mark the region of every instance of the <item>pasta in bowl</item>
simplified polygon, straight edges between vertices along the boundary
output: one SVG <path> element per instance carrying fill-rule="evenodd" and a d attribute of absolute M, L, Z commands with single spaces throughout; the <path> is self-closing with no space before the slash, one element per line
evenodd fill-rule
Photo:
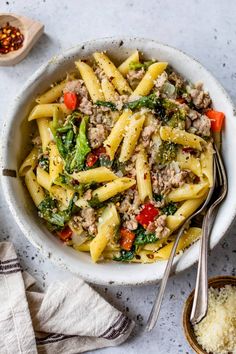
<path fill-rule="evenodd" d="M 25 183 L 42 219 L 46 221 L 48 228 L 67 245 L 79 251 L 89 252 L 94 262 L 106 260 L 147 263 L 168 259 L 175 233 L 187 218 L 197 210 L 204 201 L 213 182 L 213 137 L 220 144 L 220 136 L 224 118 L 224 113 L 212 110 L 210 94 L 205 92 L 201 83 L 193 84 L 187 81 L 165 62 L 154 60 L 142 60 L 140 53 L 136 50 L 117 67 L 113 63 L 106 52 L 96 52 L 85 60 L 75 61 L 76 72 L 55 85 L 35 99 L 37 104 L 29 114 L 28 121 L 36 120 L 37 128 L 33 133 L 33 148 L 20 167 L 19 174 L 24 177 Z M 201 236 L 200 220 L 194 220 L 183 235 L 177 252 L 183 251 Z"/>
<path fill-rule="evenodd" d="M 168 111 L 168 119 L 171 114 L 171 107 L 160 108 L 160 101 L 174 104 L 173 121 L 180 115 L 184 104 L 190 108 L 187 96 L 184 101 L 176 101 L 179 96 L 169 96 L 177 84 L 169 77 L 172 71 L 181 76 L 186 84 L 202 81 L 204 85 L 203 93 L 209 91 L 212 102 L 206 109 L 194 109 L 200 114 L 211 110 L 224 112 L 227 119 L 222 134 L 222 152 L 227 170 L 229 193 L 220 208 L 211 235 L 211 248 L 217 244 L 231 224 L 236 213 L 236 170 L 232 164 L 232 157 L 236 148 L 235 134 L 236 124 L 230 99 L 213 76 L 196 61 L 178 50 L 156 42 L 144 39 L 111 39 L 107 38 L 84 43 L 51 60 L 39 69 L 28 81 L 14 102 L 7 118 L 3 134 L 1 160 L 3 175 L 1 179 L 4 196 L 15 220 L 24 234 L 44 255 L 63 268 L 81 276 L 88 281 L 100 284 L 144 284 L 158 281 L 162 277 L 175 233 L 187 213 L 191 213 L 210 185 L 209 167 L 203 165 L 205 160 L 210 162 L 212 134 L 207 138 L 190 128 L 183 129 L 183 121 L 176 127 L 159 119 L 153 110 Z M 181 272 L 197 261 L 201 220 L 195 220 L 181 241 L 179 252 L 175 259 L 174 272 Z M 134 150 L 128 162 L 119 161 L 123 144 L 128 133 L 130 125 L 125 126 L 124 133 L 112 158 L 112 151 L 106 143 L 114 127 L 127 120 L 140 125 L 140 132 L 136 142 Z M 156 159 L 171 157 L 169 176 L 164 180 L 166 186 L 180 172 L 180 185 L 172 188 L 169 194 L 158 190 L 161 181 L 153 179 L 154 170 L 149 166 L 152 149 L 148 144 L 153 140 L 156 147 L 169 146 L 167 157 L 163 149 Z M 158 63 L 169 63 L 154 81 L 164 78 L 166 72 L 168 79 L 159 98 L 155 93 L 157 87 L 153 85 L 149 92 L 130 97 L 141 80 L 151 66 Z M 132 92 L 120 93 L 115 85 L 113 74 L 98 75 L 102 72 L 92 53 L 104 53 L 114 64 L 128 84 Z M 71 167 L 72 159 L 60 150 L 68 147 L 70 130 L 74 130 L 70 152 L 74 154 L 77 146 L 75 138 L 79 135 L 78 143 L 83 145 L 84 151 L 91 149 L 82 160 L 84 168 L 72 171 L 65 170 L 65 161 L 68 161 L 67 169 Z M 164 140 L 169 128 L 176 129 L 183 133 L 195 134 L 202 150 L 184 146 L 180 142 Z M 102 97 L 92 99 L 91 87 L 86 85 L 85 75 L 92 72 L 85 69 L 84 78 L 80 70 L 83 63 L 88 64 L 95 74 Z M 91 243 L 99 250 L 94 241 L 101 230 L 109 237 L 114 230 L 114 244 L 100 239 L 100 247 L 104 246 L 96 262 L 91 259 L 90 252 Z M 136 170 L 144 171 L 149 168 L 152 196 L 144 197 L 148 192 L 146 180 L 139 191 Z M 142 225 L 138 217 L 145 205 L 150 214 L 154 213 L 159 225 Z M 29 185 L 31 181 L 39 183 L 41 192 L 33 202 L 24 183 L 27 172 Z M 92 145 L 93 134 L 90 128 L 98 129 L 96 135 L 100 132 L 99 123 L 104 127 L 103 143 L 99 148 Z M 89 105 L 107 119 L 93 123 L 89 112 L 81 112 L 82 101 L 87 109 Z M 183 193 L 170 200 L 171 192 L 183 187 L 186 195 L 192 195 L 192 185 L 196 197 L 177 201 Z M 123 198 L 127 200 L 127 206 L 133 205 L 134 196 L 141 200 L 134 212 L 121 212 Z M 101 201 L 98 196 L 109 196 L 104 191 L 107 184 L 117 190 L 119 184 L 119 193 Z M 94 234 L 92 228 L 91 215 L 81 215 L 82 210 L 89 210 L 88 206 L 94 210 L 96 218 Z M 78 80 L 86 90 L 87 94 L 83 98 L 74 82 Z M 47 228 L 47 224 L 53 216 L 61 224 Z M 138 222 L 137 229 L 129 229 L 128 221 Z M 77 236 L 73 228 L 79 224 L 84 229 Z M 124 179 L 133 185 L 122 192 Z M 165 165 L 158 162 L 157 168 L 167 172 Z M 55 166 L 50 165 L 49 157 L 55 155 Z M 154 121 L 156 132 L 150 132 L 149 127 Z M 114 86 L 115 97 L 107 98 Z M 135 57 L 129 63 L 125 62 L 133 53 Z M 129 78 L 121 68 L 131 71 Z M 47 178 L 50 174 L 55 177 L 53 183 Z M 97 182 L 89 180 L 96 174 Z M 112 228 L 106 228 L 113 218 Z M 74 189 L 77 198 L 71 198 Z M 210 159 L 205 159 L 203 154 L 208 154 Z M 74 216 L 79 216 L 72 226 Z M 25 167 L 21 165 L 26 156 Z M 66 129 L 64 123 L 67 118 L 68 122 Z M 108 220 L 103 227 L 102 220 Z M 139 56 L 137 66 L 137 47 Z M 166 235 L 161 234 L 162 227 Z M 76 101 L 76 109 L 72 108 Z"/>

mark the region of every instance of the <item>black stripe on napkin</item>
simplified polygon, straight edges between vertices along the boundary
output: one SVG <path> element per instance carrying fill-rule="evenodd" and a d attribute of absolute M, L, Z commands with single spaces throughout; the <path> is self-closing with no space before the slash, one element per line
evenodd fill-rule
<path fill-rule="evenodd" d="M 79 337 L 75 335 L 71 335 L 55 334 L 51 334 L 43 338 L 35 338 L 36 340 L 36 344 L 39 345 L 43 345 L 51 343 L 55 343 L 60 341 L 74 337 Z"/>

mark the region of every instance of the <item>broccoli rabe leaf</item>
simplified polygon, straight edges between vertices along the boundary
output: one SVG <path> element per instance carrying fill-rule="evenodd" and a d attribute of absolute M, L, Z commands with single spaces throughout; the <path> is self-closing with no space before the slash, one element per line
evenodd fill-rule
<path fill-rule="evenodd" d="M 176 159 L 177 151 L 177 145 L 173 143 L 163 141 L 159 148 L 159 150 L 157 156 L 157 160 L 156 162 L 163 165 L 168 163 Z"/>
<path fill-rule="evenodd" d="M 141 226 L 139 226 L 137 230 L 135 230 L 136 237 L 134 243 L 134 245 L 144 245 L 149 243 L 153 243 L 157 241 L 158 239 L 154 233 L 149 233 Z"/>
<path fill-rule="evenodd" d="M 67 163 L 66 166 L 68 168 L 68 172 L 71 173 L 75 171 L 79 171 L 83 169 L 84 168 L 85 160 L 87 155 L 91 150 L 89 146 L 89 145 L 86 134 L 86 129 L 89 118 L 90 117 L 87 116 L 83 117 L 79 128 L 79 132 L 76 138 L 76 144 L 74 150 L 71 155 L 71 158 L 69 158 L 69 166 Z"/>
<path fill-rule="evenodd" d="M 164 207 L 162 208 L 162 212 L 167 215 L 173 215 L 177 210 L 178 209 L 175 203 L 171 202 L 169 203 Z"/>
<path fill-rule="evenodd" d="M 155 193 L 154 192 L 153 197 L 156 202 L 161 202 L 163 200 L 163 196 L 161 194 L 157 194 Z"/>
<path fill-rule="evenodd" d="M 153 64 L 156 61 L 146 61 L 142 63 L 138 62 L 131 62 L 129 65 L 129 69 L 132 70 L 138 70 L 144 68 L 145 72 L 147 70 L 149 66 Z"/>
<path fill-rule="evenodd" d="M 132 110 L 139 109 L 140 109 L 143 107 L 144 107 L 155 110 L 159 109 L 161 106 L 160 101 L 156 94 L 155 93 L 147 96 L 142 97 L 137 100 L 130 102 L 125 103 L 123 106 L 123 108 L 128 108 Z"/>
<path fill-rule="evenodd" d="M 129 251 L 122 250 L 120 251 L 120 255 L 119 257 L 115 257 L 112 259 L 116 261 L 127 262 L 133 259 L 135 254 L 135 247 L 131 247 L 133 248 Z"/>
<path fill-rule="evenodd" d="M 49 159 L 47 155 L 41 155 L 38 160 L 39 164 L 39 166 L 47 172 L 49 172 Z"/>
<path fill-rule="evenodd" d="M 105 107 L 106 107 L 112 110 L 113 111 L 117 110 L 116 106 L 113 102 L 107 101 L 102 101 L 98 100 L 98 102 L 97 100 L 95 104 L 98 106 Z"/>
<path fill-rule="evenodd" d="M 66 223 L 70 220 L 72 213 L 76 212 L 76 207 L 74 203 L 74 196 L 71 200 L 69 205 L 67 209 L 59 212 L 56 200 L 48 196 L 39 204 L 38 209 L 41 217 L 47 221 L 50 224 L 56 226 L 58 230 L 59 229 L 63 228 L 65 224 Z"/>

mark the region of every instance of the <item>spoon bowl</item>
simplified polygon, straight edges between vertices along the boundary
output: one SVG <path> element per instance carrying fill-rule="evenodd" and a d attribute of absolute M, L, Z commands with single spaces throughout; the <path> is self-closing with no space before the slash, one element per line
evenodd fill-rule
<path fill-rule="evenodd" d="M 23 46 L 17 50 L 10 52 L 6 54 L 0 54 L 0 66 L 7 66 L 14 65 L 18 63 L 25 58 L 34 45 L 43 33 L 44 29 L 44 25 L 37 21 L 35 21 L 26 17 L 17 15 L 12 13 L 2 13 L 0 16 L 0 27 L 2 27 L 8 23 L 12 26 L 18 28 L 24 36 Z"/>

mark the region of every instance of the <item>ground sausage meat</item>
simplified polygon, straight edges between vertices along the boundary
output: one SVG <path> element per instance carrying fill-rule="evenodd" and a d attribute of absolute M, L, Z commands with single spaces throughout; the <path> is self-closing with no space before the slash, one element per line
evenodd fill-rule
<path fill-rule="evenodd" d="M 90 145 L 93 149 L 100 147 L 103 143 L 107 136 L 107 131 L 104 126 L 105 125 L 100 124 L 98 124 L 94 127 L 91 125 L 89 126 L 88 131 L 88 138 Z"/>
<path fill-rule="evenodd" d="M 83 80 L 75 80 L 68 82 L 65 86 L 63 91 L 64 93 L 69 92 L 73 92 L 77 94 L 79 99 L 79 104 L 78 108 L 82 113 L 86 114 L 91 115 L 93 111 L 92 108 L 92 104 L 90 100 L 89 99 L 89 95 L 86 87 L 84 84 Z"/>
<path fill-rule="evenodd" d="M 157 238 L 163 238 L 169 235 L 170 230 L 167 228 L 166 224 L 167 220 L 167 216 L 165 215 L 160 215 L 160 216 L 156 218 L 153 222 L 148 225 L 147 230 L 151 232 L 155 232 Z"/>
<path fill-rule="evenodd" d="M 141 70 L 130 70 L 127 75 L 127 80 L 128 80 L 131 87 L 134 88 L 137 86 L 140 81 L 144 76 L 145 75 L 145 71 L 144 68 L 139 69 Z"/>
<path fill-rule="evenodd" d="M 188 171 L 183 170 L 181 171 L 176 171 L 176 169 L 169 166 L 168 166 L 164 168 L 155 173 L 152 172 L 152 181 L 154 193 L 159 194 L 165 195 L 169 193 L 170 192 L 172 188 L 177 188 L 182 186 L 185 182 L 188 176 Z"/>
<path fill-rule="evenodd" d="M 89 234 L 94 235 L 95 235 L 97 231 L 96 220 L 96 214 L 94 209 L 90 207 L 88 207 L 83 209 L 82 209 L 79 216 L 75 216 L 74 218 L 74 222 L 82 226 L 84 230 L 88 231 Z"/>
<path fill-rule="evenodd" d="M 195 83 L 197 84 L 192 88 L 188 86 L 187 85 L 187 90 L 191 97 L 195 106 L 199 109 L 205 108 L 203 109 L 205 109 L 210 105 L 211 101 L 209 94 L 203 90 L 203 85 L 200 81 L 199 83 Z"/>

